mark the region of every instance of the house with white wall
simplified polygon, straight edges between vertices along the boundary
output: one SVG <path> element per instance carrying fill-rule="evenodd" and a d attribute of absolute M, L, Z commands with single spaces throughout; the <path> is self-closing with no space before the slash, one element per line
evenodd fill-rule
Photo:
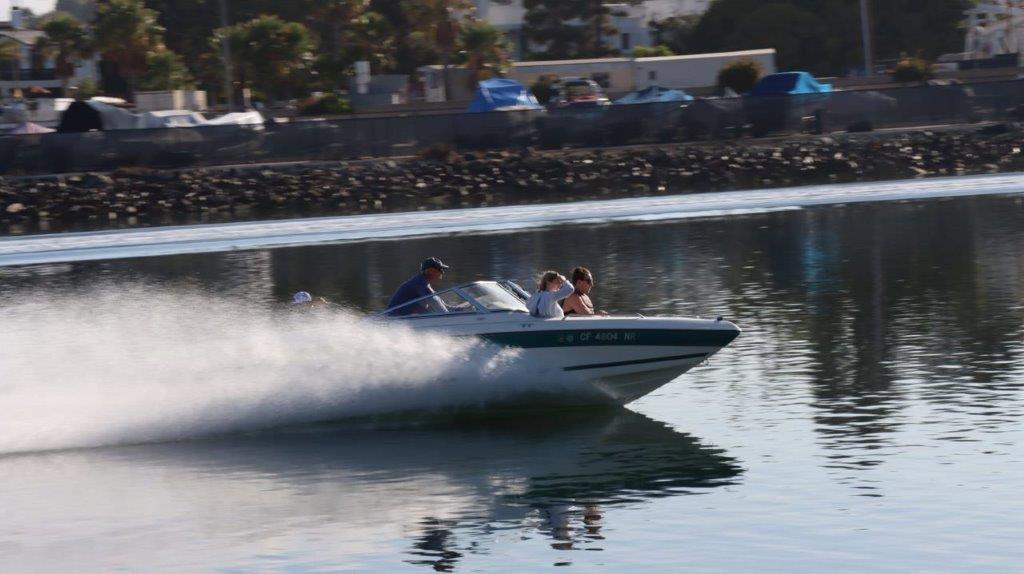
<path fill-rule="evenodd" d="M 19 48 L 20 54 L 18 61 L 0 62 L 0 98 L 10 97 L 19 91 L 23 93 L 30 88 L 35 87 L 44 88 L 52 92 L 61 90 L 62 84 L 56 75 L 55 64 L 52 59 L 39 60 L 34 49 L 37 41 L 46 35 L 43 31 L 30 29 L 26 25 L 23 12 L 15 6 L 11 11 L 9 21 L 0 21 L 0 39 L 13 43 Z M 70 85 L 77 85 L 86 80 L 99 81 L 98 61 L 94 58 L 80 63 L 76 68 L 75 75 L 71 78 Z"/>
<path fill-rule="evenodd" d="M 638 5 L 611 2 L 607 4 L 617 14 L 612 16 L 611 23 L 617 30 L 616 34 L 605 39 L 608 46 L 629 55 L 636 46 L 652 45 L 652 37 L 651 22 L 675 16 L 698 15 L 706 11 L 712 0 L 649 0 Z M 524 20 L 526 13 L 522 0 L 512 0 L 507 3 L 502 3 L 491 0 L 476 0 L 476 15 L 504 32 L 509 42 L 514 59 L 521 59 L 532 51 L 542 47 L 530 45 L 524 32 Z"/>
<path fill-rule="evenodd" d="M 1024 3 L 1015 1 L 1011 2 L 979 2 L 965 11 L 966 21 L 965 47 L 964 58 L 986 58 L 1004 54 L 1020 54 L 1024 52 Z"/>

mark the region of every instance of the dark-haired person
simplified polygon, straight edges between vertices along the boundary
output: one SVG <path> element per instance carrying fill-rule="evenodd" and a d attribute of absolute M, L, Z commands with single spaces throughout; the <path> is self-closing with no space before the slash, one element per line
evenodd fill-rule
<path fill-rule="evenodd" d="M 444 273 L 450 267 L 435 257 L 431 257 L 422 262 L 420 273 L 414 276 L 400 285 L 389 301 L 387 308 L 391 309 L 434 293 L 433 285 L 437 284 L 443 277 Z M 436 298 L 427 299 L 416 305 L 407 305 L 391 312 L 391 316 L 400 316 L 432 312 L 447 312 L 447 308 L 441 300 Z"/>
<path fill-rule="evenodd" d="M 572 277 L 573 293 L 566 298 L 562 303 L 562 308 L 566 316 L 574 314 L 581 315 L 608 315 L 605 311 L 595 311 L 594 306 L 588 294 L 594 286 L 594 280 L 593 275 L 590 270 L 584 267 L 578 267 L 573 270 Z"/>

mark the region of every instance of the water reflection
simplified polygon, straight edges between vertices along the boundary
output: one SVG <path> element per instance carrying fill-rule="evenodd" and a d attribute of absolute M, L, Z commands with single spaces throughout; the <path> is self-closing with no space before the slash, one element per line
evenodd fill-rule
<path fill-rule="evenodd" d="M 369 555 L 388 533 L 403 532 L 406 539 L 405 562 L 451 572 L 465 554 L 487 553 L 494 532 L 514 530 L 522 537 L 546 537 L 557 550 L 614 543 L 601 536 L 603 508 L 647 499 L 704 492 L 739 480 L 741 467 L 730 455 L 693 437 L 623 408 L 555 412 L 491 411 L 457 419 L 419 419 L 294 430 L 250 437 L 0 458 L 0 472 L 11 480 L 0 500 L 8 527 L 0 536 L 0 546 L 36 550 L 42 557 L 53 548 L 37 545 L 36 537 L 53 528 L 54 521 L 77 526 L 60 539 L 65 560 L 77 553 L 100 553 L 114 543 L 127 563 L 136 557 L 146 562 L 163 557 L 147 539 L 186 553 L 201 570 L 204 563 L 245 565 L 254 553 L 287 552 L 289 562 L 299 564 L 306 551 L 317 556 L 322 569 L 349 567 Z M 48 497 L 49 485 L 65 483 L 76 476 L 74 493 L 59 489 Z M 76 497 L 74 505 L 61 496 Z"/>

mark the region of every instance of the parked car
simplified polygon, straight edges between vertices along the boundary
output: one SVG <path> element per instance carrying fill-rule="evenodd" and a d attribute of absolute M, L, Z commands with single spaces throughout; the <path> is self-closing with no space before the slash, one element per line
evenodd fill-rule
<path fill-rule="evenodd" d="M 554 84 L 555 94 L 548 103 L 549 107 L 557 108 L 562 107 L 588 107 L 609 105 L 610 101 L 599 84 L 593 80 L 585 78 L 565 78 Z"/>
<path fill-rule="evenodd" d="M 607 131 L 604 120 L 611 103 L 599 84 L 591 79 L 583 78 L 563 78 L 553 85 L 555 92 L 547 103 L 549 112 L 537 122 L 539 142 L 543 147 L 556 148 L 565 145 L 581 145 L 585 146 L 604 145 Z"/>

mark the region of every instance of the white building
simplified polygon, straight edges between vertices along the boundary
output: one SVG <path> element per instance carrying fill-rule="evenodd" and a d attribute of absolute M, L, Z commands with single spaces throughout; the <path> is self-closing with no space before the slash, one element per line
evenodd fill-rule
<path fill-rule="evenodd" d="M 22 10 L 13 7 L 9 21 L 0 21 L 0 39 L 14 43 L 21 50 L 18 62 L 10 61 L 0 62 L 0 98 L 12 96 L 16 91 L 24 91 L 33 87 L 44 88 L 51 91 L 59 90 L 63 84 L 56 76 L 53 59 L 38 61 L 35 57 L 34 47 L 38 39 L 45 36 L 45 32 L 25 28 Z M 99 75 L 97 60 L 93 59 L 79 63 L 70 84 L 75 86 L 87 79 L 98 82 Z"/>
<path fill-rule="evenodd" d="M 609 6 L 622 15 L 613 16 L 611 20 L 617 31 L 616 36 L 607 38 L 605 43 L 610 47 L 620 50 L 625 54 L 631 54 L 634 47 L 651 45 L 652 41 L 650 23 L 670 17 L 688 15 L 699 15 L 707 10 L 712 0 L 648 0 L 642 4 L 635 6 L 610 2 Z M 540 47 L 530 45 L 523 32 L 526 11 L 521 0 L 512 0 L 507 4 L 498 3 L 491 0 L 476 0 L 477 16 L 504 32 L 508 38 L 514 59 L 519 59 L 532 50 Z"/>
<path fill-rule="evenodd" d="M 985 58 L 1005 54 L 1019 54 L 1024 52 L 1024 3 L 1019 0 L 1010 0 L 1002 2 L 981 2 L 966 11 L 967 20 L 964 58 Z"/>

